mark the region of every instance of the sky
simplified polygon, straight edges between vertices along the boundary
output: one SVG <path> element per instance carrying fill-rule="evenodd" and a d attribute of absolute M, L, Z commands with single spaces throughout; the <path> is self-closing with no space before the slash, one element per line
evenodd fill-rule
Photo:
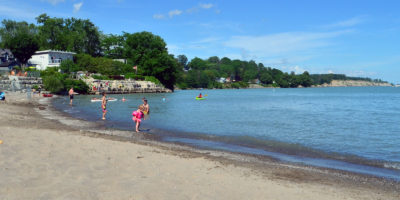
<path fill-rule="evenodd" d="M 43 13 L 53 17 L 90 19 L 104 34 L 121 34 L 125 32 L 133 33 L 147 31 L 160 36 L 165 40 L 169 52 L 175 55 L 185 54 L 189 59 L 196 57 L 204 59 L 214 56 L 245 60 L 253 60 L 266 66 L 280 69 L 286 72 L 333 73 L 345 74 L 351 76 L 378 78 L 396 84 L 400 84 L 400 1 L 396 0 L 290 0 L 271 1 L 267 0 L 207 0 L 203 1 L 187 0 L 37 0 L 0 0 L 0 20 L 7 19 L 36 23 L 35 17 Z"/>

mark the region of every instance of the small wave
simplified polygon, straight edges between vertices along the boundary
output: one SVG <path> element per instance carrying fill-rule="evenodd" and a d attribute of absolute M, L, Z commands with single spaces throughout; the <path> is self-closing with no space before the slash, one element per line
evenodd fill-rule
<path fill-rule="evenodd" d="M 65 112 L 71 114 L 79 113 L 81 111 L 77 110 L 72 110 L 68 109 L 66 110 L 62 110 Z"/>
<path fill-rule="evenodd" d="M 386 168 L 400 170 L 400 163 L 384 163 L 384 167 Z"/>

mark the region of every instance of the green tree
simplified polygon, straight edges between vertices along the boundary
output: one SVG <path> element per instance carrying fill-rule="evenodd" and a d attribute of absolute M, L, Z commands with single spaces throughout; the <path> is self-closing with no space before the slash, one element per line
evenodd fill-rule
<path fill-rule="evenodd" d="M 271 75 L 267 71 L 263 71 L 260 75 L 260 78 L 259 79 L 261 83 L 266 84 L 271 84 L 273 83 L 273 79 Z"/>
<path fill-rule="evenodd" d="M 60 65 L 60 69 L 65 73 L 76 72 L 80 70 L 79 66 L 75 64 L 72 60 L 63 60 Z"/>
<path fill-rule="evenodd" d="M 102 54 L 107 57 L 110 58 L 115 59 L 119 59 L 124 58 L 124 50 L 123 45 L 124 47 L 125 40 L 123 36 L 110 34 L 111 35 L 102 35 L 101 42 L 101 46 Z"/>
<path fill-rule="evenodd" d="M 217 64 L 221 61 L 220 60 L 218 56 L 213 56 L 209 58 L 208 61 L 208 62 Z"/>
<path fill-rule="evenodd" d="M 196 57 L 192 59 L 188 65 L 190 69 L 195 70 L 205 70 L 207 68 L 207 64 L 206 61 L 203 60 L 197 57 Z"/>
<path fill-rule="evenodd" d="M 153 76 L 157 78 L 166 88 L 173 90 L 177 79 L 178 71 L 178 64 L 173 55 L 169 55 L 166 46 L 166 44 L 162 38 L 149 32 L 141 32 L 132 34 L 125 33 L 124 37 L 126 37 L 125 48 L 124 46 L 126 58 L 127 56 L 134 65 L 137 65 L 142 74 L 146 76 Z"/>
<path fill-rule="evenodd" d="M 42 77 L 43 79 L 44 88 L 52 93 L 58 93 L 64 90 L 64 86 L 63 82 L 61 78 L 57 76 L 44 76 L 46 77 Z"/>
<path fill-rule="evenodd" d="M 41 49 L 51 49 L 67 51 L 72 51 L 78 53 L 86 53 L 92 56 L 99 56 L 101 51 L 100 44 L 100 34 L 97 27 L 89 20 L 87 20 L 72 18 L 62 19 L 64 18 L 51 18 L 46 14 L 42 14 L 36 18 L 38 24 L 40 24 L 39 29 L 40 41 L 40 45 Z"/>
<path fill-rule="evenodd" d="M 37 37 L 37 30 L 34 24 L 29 24 L 26 22 L 17 22 L 10 20 L 3 20 L 0 29 L 0 36 L 1 46 L 4 48 L 8 48 L 22 65 L 23 70 L 28 61 L 31 57 L 39 48 Z"/>
<path fill-rule="evenodd" d="M 177 57 L 177 61 L 181 66 L 183 68 L 187 70 L 188 68 L 187 69 L 188 65 L 187 67 L 188 58 L 184 55 L 178 55 Z"/>
<path fill-rule="evenodd" d="M 301 86 L 302 85 L 304 87 L 310 87 L 313 83 L 313 81 L 311 77 L 310 78 L 310 74 L 306 71 L 304 73 L 299 76 L 299 81 Z"/>
<path fill-rule="evenodd" d="M 65 79 L 64 81 L 63 79 L 63 91 L 67 91 L 69 88 L 73 87 L 75 92 L 77 92 L 81 94 L 87 94 L 89 90 L 89 87 L 84 81 L 80 80 L 69 79 Z"/>

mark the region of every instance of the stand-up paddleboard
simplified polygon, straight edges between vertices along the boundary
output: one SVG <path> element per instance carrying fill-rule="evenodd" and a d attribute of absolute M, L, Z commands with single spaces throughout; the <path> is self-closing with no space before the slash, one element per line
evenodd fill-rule
<path fill-rule="evenodd" d="M 101 102 L 102 100 L 103 99 L 94 98 L 96 99 L 91 99 L 91 102 Z M 109 101 L 117 101 L 117 99 L 115 98 L 110 98 L 105 100 Z"/>

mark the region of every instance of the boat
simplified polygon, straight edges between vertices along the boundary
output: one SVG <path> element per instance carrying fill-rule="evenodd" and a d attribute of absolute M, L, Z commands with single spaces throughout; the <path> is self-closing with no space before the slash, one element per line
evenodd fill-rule
<path fill-rule="evenodd" d="M 53 94 L 47 93 L 43 93 L 43 97 L 53 97 Z"/>
<path fill-rule="evenodd" d="M 99 98 L 93 98 L 92 97 L 91 102 L 100 102 L 103 100 Z M 106 101 L 117 101 L 117 99 L 115 98 L 107 98 Z"/>
<path fill-rule="evenodd" d="M 201 97 L 196 97 L 196 100 L 204 100 L 207 99 L 203 97 L 199 98 Z"/>

